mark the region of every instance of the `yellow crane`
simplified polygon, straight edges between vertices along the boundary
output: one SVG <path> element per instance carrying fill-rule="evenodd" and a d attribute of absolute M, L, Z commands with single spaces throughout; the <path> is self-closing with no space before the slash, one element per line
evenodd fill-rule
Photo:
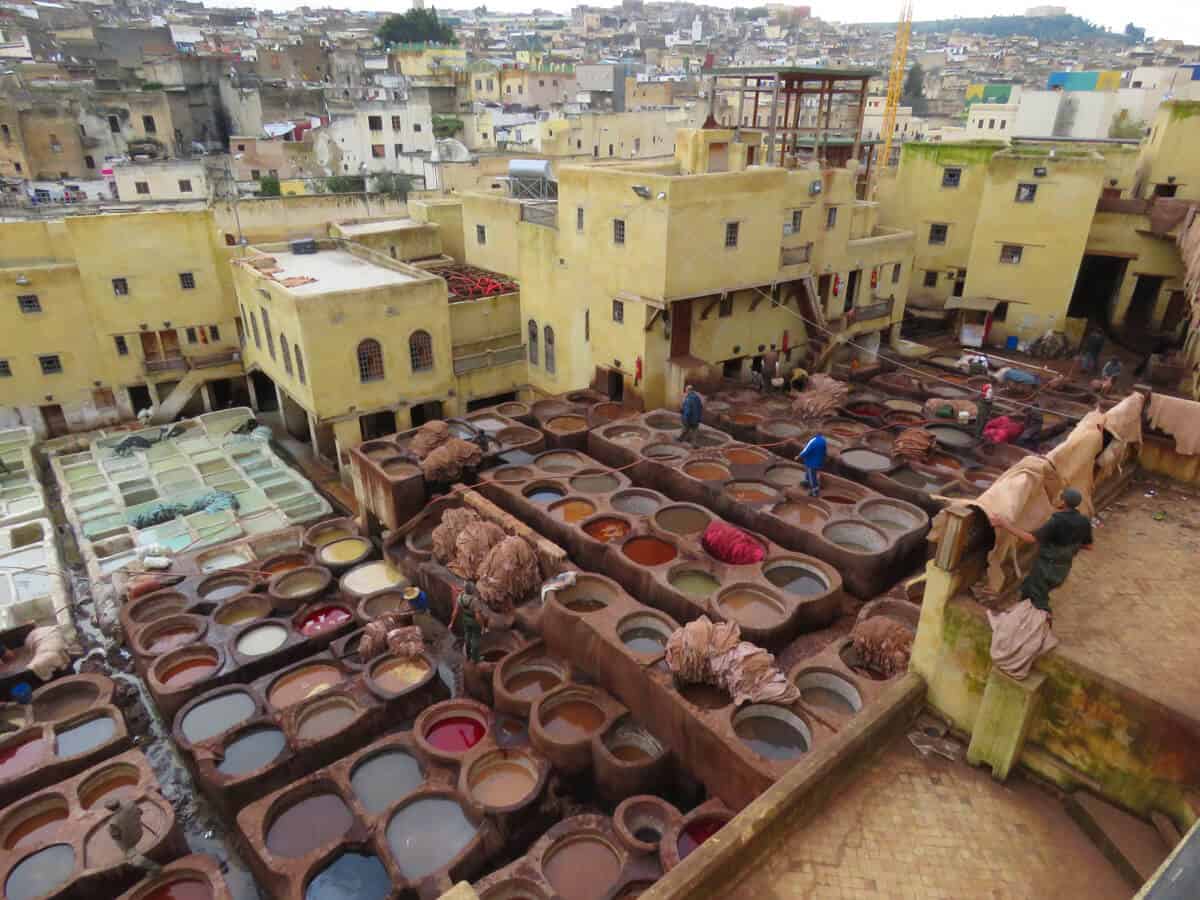
<path fill-rule="evenodd" d="M 912 28 L 913 0 L 904 0 L 895 38 L 895 44 L 888 77 L 886 103 L 884 112 L 883 129 L 885 141 L 880 167 L 886 167 L 890 165 L 892 147 L 896 126 L 896 119 L 904 82 L 908 46 Z"/>

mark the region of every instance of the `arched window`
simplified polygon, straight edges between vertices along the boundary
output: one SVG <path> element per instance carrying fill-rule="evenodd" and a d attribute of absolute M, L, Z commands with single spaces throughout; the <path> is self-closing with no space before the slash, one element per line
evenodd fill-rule
<path fill-rule="evenodd" d="M 261 341 L 259 328 L 257 318 L 252 310 L 250 313 L 250 323 L 256 348 L 261 350 Z"/>
<path fill-rule="evenodd" d="M 280 333 L 279 337 L 280 341 L 280 349 L 282 357 L 282 363 L 285 371 L 289 376 L 293 374 L 292 362 L 290 352 L 289 345 L 284 334 Z"/>
<path fill-rule="evenodd" d="M 555 373 L 555 341 L 553 328 L 547 324 L 544 329 L 545 363 L 546 371 L 551 374 Z"/>
<path fill-rule="evenodd" d="M 306 384 L 306 373 L 302 353 L 298 343 L 294 347 L 295 364 L 298 378 L 301 384 Z"/>
<path fill-rule="evenodd" d="M 539 334 L 537 324 L 535 320 L 531 319 L 528 322 L 528 356 L 530 364 L 537 365 L 539 356 L 538 351 Z"/>
<path fill-rule="evenodd" d="M 434 366 L 433 348 L 430 334 L 423 330 L 418 330 L 411 335 L 409 341 L 411 367 L 414 372 L 432 370 Z"/>
<path fill-rule="evenodd" d="M 375 339 L 365 339 L 357 346 L 357 359 L 360 376 L 360 381 L 364 383 L 384 379 L 384 364 L 381 344 Z"/>

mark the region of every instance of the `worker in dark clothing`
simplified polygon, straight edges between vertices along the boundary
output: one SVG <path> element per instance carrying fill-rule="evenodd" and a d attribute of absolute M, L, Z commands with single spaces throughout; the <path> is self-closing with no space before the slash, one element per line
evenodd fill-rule
<path fill-rule="evenodd" d="M 1044 419 L 1040 410 L 1031 406 L 1025 411 L 1022 431 L 1015 441 L 1016 446 L 1035 451 L 1041 439 L 1041 435 L 1044 424 Z"/>
<path fill-rule="evenodd" d="M 1037 543 L 1038 555 L 1032 569 L 1021 585 L 1021 596 L 1043 611 L 1050 612 L 1050 592 L 1064 583 L 1070 572 L 1073 560 L 1081 547 L 1091 547 L 1093 539 L 1091 521 L 1076 509 L 1082 501 L 1082 494 L 1072 487 L 1062 491 L 1061 509 L 1055 513 L 1035 532 L 1027 532 L 999 514 L 988 514 L 991 524 L 1008 532 L 1024 543 Z"/>
<path fill-rule="evenodd" d="M 1116 357 L 1112 357 L 1105 364 L 1101 372 L 1102 378 L 1101 392 L 1106 393 L 1111 391 L 1122 374 L 1122 365 L 1120 359 Z"/>
<path fill-rule="evenodd" d="M 1104 346 L 1105 340 L 1104 332 L 1099 327 L 1093 327 L 1085 337 L 1082 344 L 1081 365 L 1082 372 L 1089 373 L 1095 371 L 1098 365 L 1099 358 Z"/>
<path fill-rule="evenodd" d="M 981 389 L 979 398 L 976 403 L 975 436 L 980 439 L 988 422 L 991 418 L 994 402 L 994 392 L 991 384 L 986 382 Z"/>
<path fill-rule="evenodd" d="M 702 398 L 692 385 L 687 385 L 681 407 L 682 429 L 679 440 L 684 443 L 696 444 L 696 439 L 703 412 L 703 405 Z"/>

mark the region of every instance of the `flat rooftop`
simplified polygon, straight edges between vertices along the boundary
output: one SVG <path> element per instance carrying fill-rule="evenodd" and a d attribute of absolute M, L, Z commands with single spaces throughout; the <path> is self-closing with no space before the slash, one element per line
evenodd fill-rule
<path fill-rule="evenodd" d="M 716 76 L 769 76 L 778 75 L 786 77 L 805 77 L 815 79 L 829 78 L 840 79 L 862 79 L 881 75 L 881 70 L 864 67 L 847 67 L 841 68 L 798 66 L 745 66 L 743 67 L 733 67 L 713 68 L 709 74 Z"/>
<path fill-rule="evenodd" d="M 337 227 L 345 236 L 359 236 L 391 232 L 408 229 L 417 229 L 430 227 L 429 223 L 419 222 L 411 218 L 399 218 L 395 219 L 358 223 L 339 223 Z"/>
<path fill-rule="evenodd" d="M 274 272 L 275 280 L 284 285 L 295 296 L 309 296 L 332 292 L 392 286 L 417 281 L 416 277 L 399 270 L 373 263 L 344 250 L 323 248 L 314 254 L 297 254 L 287 251 L 270 253 L 280 271 Z M 314 280 L 297 284 L 289 284 L 288 279 L 307 278 Z"/>

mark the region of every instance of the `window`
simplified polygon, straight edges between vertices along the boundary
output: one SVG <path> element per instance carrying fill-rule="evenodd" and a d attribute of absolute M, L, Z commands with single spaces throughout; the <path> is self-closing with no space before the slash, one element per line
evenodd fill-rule
<path fill-rule="evenodd" d="M 486 245 L 487 241 L 486 226 L 481 224 L 476 224 L 476 236 L 477 244 L 482 245 Z"/>
<path fill-rule="evenodd" d="M 383 123 L 382 116 L 377 116 L 373 115 L 368 117 L 368 125 L 370 131 L 382 131 L 383 127 Z"/>
<path fill-rule="evenodd" d="M 386 152 L 385 145 L 381 144 L 373 144 L 371 147 L 372 158 L 381 159 L 386 157 Z"/>
<path fill-rule="evenodd" d="M 718 317 L 727 317 L 732 316 L 734 304 L 733 296 L 729 293 L 720 298 L 718 306 Z"/>
<path fill-rule="evenodd" d="M 612 318 L 614 322 L 623 323 L 624 319 L 624 306 L 623 301 L 617 300 L 612 300 Z"/>
<path fill-rule="evenodd" d="M 608 148 L 608 156 L 612 157 L 613 155 L 614 157 L 614 145 L 609 143 Z"/>
<path fill-rule="evenodd" d="M 831 230 L 836 228 L 838 207 L 829 207 L 826 212 L 826 229 Z"/>
<path fill-rule="evenodd" d="M 1015 196 L 1015 202 L 1022 203 L 1033 203 L 1036 196 L 1037 190 L 1037 184 L 1022 183 L 1018 184 Z"/>
<path fill-rule="evenodd" d="M 735 222 L 730 222 L 725 224 L 724 239 L 724 246 L 727 248 L 736 248 L 738 244 L 739 227 L 739 223 Z"/>
<path fill-rule="evenodd" d="M 1022 257 L 1023 247 L 1019 245 L 1010 245 L 1006 244 L 1002 246 L 1000 257 L 1000 262 L 1010 264 L 1020 264 Z"/>
<path fill-rule="evenodd" d="M 112 278 L 112 284 L 114 295 L 119 296 L 127 296 L 129 293 L 129 286 L 126 278 L 122 277 Z"/>
<path fill-rule="evenodd" d="M 295 363 L 298 380 L 302 384 L 306 384 L 306 372 L 302 354 L 299 345 L 295 343 L 294 348 Z"/>
<path fill-rule="evenodd" d="M 475 79 L 475 90 L 482 90 L 482 79 Z"/>
<path fill-rule="evenodd" d="M 11 134 L 10 127 L 6 124 L 0 124 L 0 136 L 2 136 L 5 142 L 9 142 L 11 139 Z"/>
<path fill-rule="evenodd" d="M 391 118 L 391 127 L 393 131 L 398 131 L 402 129 L 402 124 L 401 117 L 394 114 Z"/>
<path fill-rule="evenodd" d="M 891 278 L 891 282 L 895 284 L 899 283 L 902 270 L 902 264 L 897 263 L 893 265 Z"/>
<path fill-rule="evenodd" d="M 960 187 L 962 171 L 961 167 L 946 167 L 943 171 L 942 179 L 941 183 L 943 187 L 955 188 Z"/>
<path fill-rule="evenodd" d="M 280 337 L 280 351 L 282 359 L 282 364 L 287 375 L 292 376 L 293 372 L 290 348 L 285 335 L 281 332 Z"/>
<path fill-rule="evenodd" d="M 257 319 L 253 311 L 250 312 L 250 318 L 251 328 L 256 348 L 261 350 L 261 339 Z"/>
<path fill-rule="evenodd" d="M 52 152 L 57 153 L 61 153 L 63 148 L 56 134 L 51 132 L 49 135 L 49 141 Z"/>
<path fill-rule="evenodd" d="M 928 243 L 931 244 L 944 244 L 947 242 L 948 228 L 947 224 L 935 224 L 930 225 Z"/>
<path fill-rule="evenodd" d="M 988 128 L 994 131 L 995 127 L 995 119 L 991 117 L 988 121 Z"/>
<path fill-rule="evenodd" d="M 143 128 L 146 134 L 155 134 L 157 129 L 154 117 L 151 115 L 143 115 L 142 118 Z"/>
<path fill-rule="evenodd" d="M 538 346 L 539 338 L 539 332 L 536 320 L 530 319 L 527 324 L 528 336 L 528 355 L 530 364 L 537 365 L 539 356 Z"/>
<path fill-rule="evenodd" d="M 38 296 L 34 294 L 22 295 L 17 297 L 19 309 L 23 313 L 37 313 L 42 311 Z"/>
<path fill-rule="evenodd" d="M 585 342 L 590 342 L 590 309 L 584 309 L 584 336 Z"/>
<path fill-rule="evenodd" d="M 239 144 L 237 145 L 237 149 L 240 153 L 241 152 L 245 151 L 247 145 L 243 144 Z"/>
<path fill-rule="evenodd" d="M 585 217 L 584 208 L 580 206 L 576 211 L 576 225 L 577 231 L 582 232 L 584 231 L 584 227 Z"/>
<path fill-rule="evenodd" d="M 219 328 L 217 325 L 210 325 L 209 328 L 210 339 L 214 342 L 217 342 L 221 340 Z"/>
<path fill-rule="evenodd" d="M 357 346 L 357 357 L 360 379 L 364 383 L 384 379 L 384 364 L 381 344 L 375 339 L 365 339 Z"/>
<path fill-rule="evenodd" d="M 95 159 L 90 155 L 84 156 L 84 164 L 87 169 L 95 169 Z"/>
<path fill-rule="evenodd" d="M 137 181 L 135 184 L 135 190 L 138 195 L 148 195 L 150 191 L 148 182 L 142 181 Z"/>
<path fill-rule="evenodd" d="M 415 133 L 419 133 L 422 131 L 422 127 L 420 123 L 413 123 L 413 130 Z"/>
<path fill-rule="evenodd" d="M 548 373 L 554 374 L 556 365 L 555 358 L 555 341 L 553 328 L 547 324 L 544 329 L 545 359 L 545 368 Z"/>
<path fill-rule="evenodd" d="M 1002 119 L 999 122 L 999 129 L 1003 131 L 1006 127 L 1006 120 Z"/>
<path fill-rule="evenodd" d="M 924 287 L 929 288 L 934 288 L 937 286 L 938 274 L 935 270 L 928 270 L 924 273 L 923 282 Z"/>
<path fill-rule="evenodd" d="M 23 171 L 22 164 L 18 162 L 13 162 L 14 168 L 17 173 L 21 173 Z"/>
<path fill-rule="evenodd" d="M 191 193 L 193 190 L 191 179 L 179 179 L 178 184 L 179 191 L 182 193 Z"/>
<path fill-rule="evenodd" d="M 544 79 L 539 79 L 538 83 L 539 87 L 544 87 L 545 83 Z"/>
<path fill-rule="evenodd" d="M 46 375 L 57 374 L 61 374 L 63 369 L 60 356 L 55 353 L 50 355 L 40 355 L 38 358 L 42 373 Z"/>
<path fill-rule="evenodd" d="M 487 90 L 494 90 L 494 83 L 495 85 L 494 79 L 487 79 Z"/>
<path fill-rule="evenodd" d="M 261 170 L 257 169 L 252 169 L 250 173 L 252 180 L 258 180 L 261 176 Z"/>
<path fill-rule="evenodd" d="M 394 144 L 394 155 L 399 158 L 404 152 L 403 143 Z"/>
<path fill-rule="evenodd" d="M 1009 309 L 1009 301 L 1002 301 L 995 306 L 992 316 L 993 321 L 1003 322 L 1007 320 L 1007 316 Z"/>
<path fill-rule="evenodd" d="M 1176 196 L 1178 186 L 1175 184 L 1166 183 L 1164 184 L 1155 184 L 1153 191 L 1153 196 L 1158 197 L 1171 198 Z"/>
<path fill-rule="evenodd" d="M 10 364 L 7 359 L 0 359 L 0 377 L 11 377 L 12 373 Z"/>
<path fill-rule="evenodd" d="M 196 288 L 194 274 L 190 272 L 179 273 L 179 277 L 181 288 L 186 290 L 190 290 Z"/>
<path fill-rule="evenodd" d="M 434 364 L 432 338 L 428 332 L 423 330 L 417 330 L 410 336 L 409 344 L 411 367 L 414 372 L 433 370 Z"/>
<path fill-rule="evenodd" d="M 802 210 L 793 210 L 791 214 L 791 229 L 793 234 L 797 233 L 801 230 L 802 218 Z"/>
<path fill-rule="evenodd" d="M 126 356 L 129 352 L 127 341 L 125 337 L 121 335 L 116 335 L 114 339 L 117 354 L 121 356 Z"/>
<path fill-rule="evenodd" d="M 621 219 L 613 219 L 613 243 L 624 246 L 626 233 L 625 221 Z"/>
<path fill-rule="evenodd" d="M 187 327 L 185 330 L 186 339 L 189 344 L 197 343 L 198 339 L 197 333 L 195 327 Z"/>
<path fill-rule="evenodd" d="M 261 308 L 260 312 L 262 319 L 263 331 L 268 351 L 273 360 L 276 358 L 275 345 L 271 329 L 269 311 Z"/>

